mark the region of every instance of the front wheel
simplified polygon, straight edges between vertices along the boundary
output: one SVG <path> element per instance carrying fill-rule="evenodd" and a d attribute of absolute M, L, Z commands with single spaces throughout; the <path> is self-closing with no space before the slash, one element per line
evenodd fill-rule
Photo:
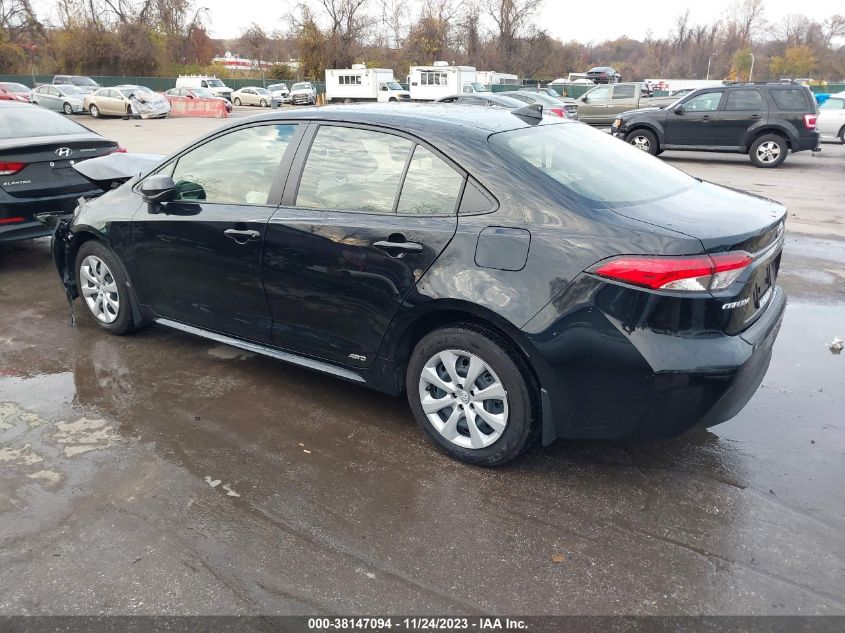
<path fill-rule="evenodd" d="M 627 135 L 625 139 L 628 143 L 641 150 L 656 156 L 659 152 L 658 142 L 654 134 L 647 130 L 634 130 Z"/>
<path fill-rule="evenodd" d="M 70 103 L 64 103 L 63 108 L 63 112 L 67 115 L 72 115 L 73 113 L 73 109 Z"/>
<path fill-rule="evenodd" d="M 839 140 L 841 144 L 845 144 L 845 125 L 839 132 Z"/>
<path fill-rule="evenodd" d="M 78 286 L 80 295 L 89 315 L 97 325 L 114 334 L 120 335 L 128 333 L 136 328 L 133 318 L 131 300 L 127 280 L 119 260 L 106 246 L 96 241 L 88 241 L 81 246 L 75 260 Z"/>
<path fill-rule="evenodd" d="M 267 104 L 266 100 L 262 99 L 261 101 L 260 99 L 260 104 L 259 104 L 261 108 L 267 107 L 268 104 Z"/>
<path fill-rule="evenodd" d="M 778 166 L 783 163 L 786 158 L 788 147 L 784 138 L 775 134 L 768 134 L 762 136 L 754 141 L 750 147 L 749 156 L 751 161 L 754 166 L 764 168 L 773 168 Z"/>
<path fill-rule="evenodd" d="M 535 392 L 528 366 L 504 338 L 487 328 L 471 323 L 463 323 L 433 331 L 420 340 L 410 357 L 406 377 L 407 397 L 417 422 L 438 447 L 453 458 L 472 464 L 497 467 L 519 456 L 537 437 L 539 428 Z"/>
<path fill-rule="evenodd" d="M 100 116 L 100 112 L 97 106 L 92 104 L 89 108 L 89 112 L 92 117 L 95 118 L 99 118 Z"/>
<path fill-rule="evenodd" d="M 234 101 L 234 105 L 237 106 L 241 106 L 241 101 L 239 98 L 235 98 Z"/>

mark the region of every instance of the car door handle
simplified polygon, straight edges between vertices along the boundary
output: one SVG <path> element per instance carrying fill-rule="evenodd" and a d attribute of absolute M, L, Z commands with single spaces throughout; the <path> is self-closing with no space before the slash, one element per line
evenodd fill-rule
<path fill-rule="evenodd" d="M 394 251 L 399 251 L 398 255 L 406 253 L 419 253 L 423 251 L 423 247 L 421 244 L 413 242 L 395 241 L 378 241 L 372 244 L 374 247 L 387 253 L 392 256 Z"/>
<path fill-rule="evenodd" d="M 710 119 L 709 115 L 703 115 L 702 118 L 703 121 L 709 121 Z"/>
<path fill-rule="evenodd" d="M 758 119 L 762 117 L 762 115 L 760 114 L 754 114 L 749 118 L 754 119 Z"/>
<path fill-rule="evenodd" d="M 260 232 L 255 230 L 225 229 L 224 234 L 240 244 L 244 244 L 250 241 L 260 239 Z"/>

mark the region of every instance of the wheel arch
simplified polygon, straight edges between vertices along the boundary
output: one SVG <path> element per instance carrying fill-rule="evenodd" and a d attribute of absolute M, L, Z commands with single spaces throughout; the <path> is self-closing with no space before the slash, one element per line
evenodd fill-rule
<path fill-rule="evenodd" d="M 513 352 L 520 355 L 530 370 L 531 376 L 539 398 L 540 381 L 536 369 L 531 361 L 531 346 L 527 338 L 517 327 L 491 310 L 465 301 L 441 299 L 431 301 L 414 311 L 406 317 L 395 320 L 382 343 L 379 355 L 392 360 L 396 369 L 397 384 L 404 388 L 404 379 L 408 361 L 415 345 L 425 336 L 436 329 L 459 323 L 473 323 L 490 329 L 509 342 Z"/>
<path fill-rule="evenodd" d="M 629 134 L 630 134 L 639 130 L 645 130 L 654 134 L 658 143 L 658 147 L 662 146 L 664 142 L 664 136 L 662 126 L 659 126 L 651 122 L 644 122 L 635 122 L 630 125 L 625 134 L 626 139 Z"/>
<path fill-rule="evenodd" d="M 785 139 L 788 149 L 792 150 L 793 144 L 792 134 L 785 128 L 775 125 L 766 125 L 759 128 L 749 131 L 746 138 L 745 149 L 747 154 L 754 142 L 762 136 L 769 134 L 775 134 Z"/>

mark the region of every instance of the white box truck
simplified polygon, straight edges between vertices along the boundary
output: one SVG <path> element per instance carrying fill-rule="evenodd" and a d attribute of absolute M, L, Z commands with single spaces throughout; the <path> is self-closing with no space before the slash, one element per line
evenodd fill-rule
<path fill-rule="evenodd" d="M 444 61 L 438 61 L 429 66 L 411 66 L 409 75 L 410 93 L 411 100 L 418 101 L 433 101 L 437 99 L 458 93 L 486 92 L 485 86 L 478 82 L 476 68 L 469 66 L 452 66 Z"/>
<path fill-rule="evenodd" d="M 477 71 L 477 81 L 485 86 L 500 85 L 519 85 L 519 78 L 516 74 L 502 73 L 494 71 Z"/>
<path fill-rule="evenodd" d="M 362 64 L 355 64 L 349 69 L 329 69 L 325 70 L 326 92 L 326 99 L 330 102 L 376 101 L 381 102 L 394 102 L 410 100 L 410 94 L 396 82 L 391 69 L 369 68 Z"/>

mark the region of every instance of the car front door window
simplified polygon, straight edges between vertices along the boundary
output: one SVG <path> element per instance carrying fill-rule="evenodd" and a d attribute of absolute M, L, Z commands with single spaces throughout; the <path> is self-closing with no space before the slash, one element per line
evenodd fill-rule
<path fill-rule="evenodd" d="M 171 174 L 178 190 L 177 200 L 232 204 L 266 204 L 283 155 L 296 129 L 294 123 L 251 127 L 234 131 L 214 139 L 180 157 Z"/>
<path fill-rule="evenodd" d="M 722 92 L 712 92 L 698 95 L 688 100 L 684 105 L 684 110 L 691 112 L 715 112 L 718 108 L 722 96 Z"/>

